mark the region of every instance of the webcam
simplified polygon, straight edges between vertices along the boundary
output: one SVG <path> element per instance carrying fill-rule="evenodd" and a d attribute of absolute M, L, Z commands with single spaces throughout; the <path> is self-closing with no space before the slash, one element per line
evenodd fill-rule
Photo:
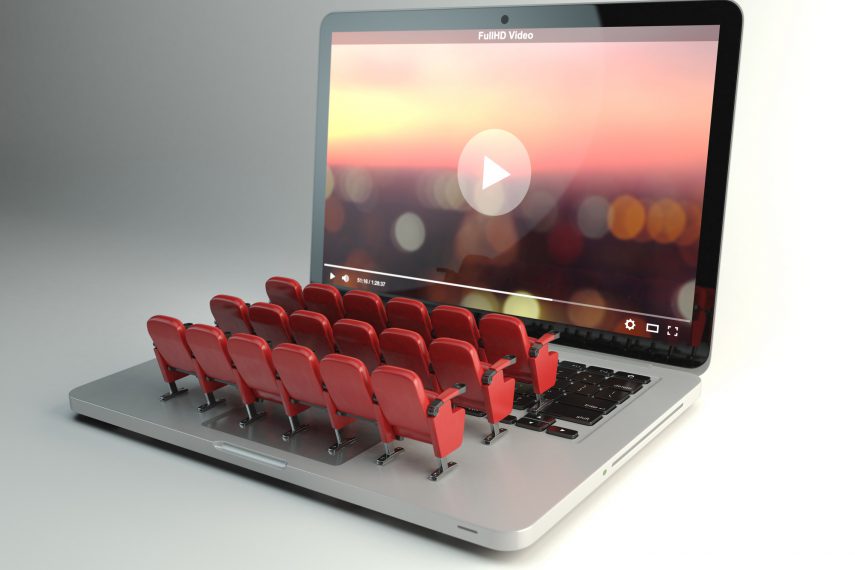
<path fill-rule="evenodd" d="M 509 16 L 507 15 L 502 15 L 500 19 L 501 23 L 503 24 L 507 24 L 509 21 Z"/>

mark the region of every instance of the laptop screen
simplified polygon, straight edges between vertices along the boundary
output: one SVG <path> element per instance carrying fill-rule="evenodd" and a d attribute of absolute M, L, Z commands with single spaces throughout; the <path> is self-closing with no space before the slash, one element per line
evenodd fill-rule
<path fill-rule="evenodd" d="M 692 325 L 719 33 L 717 25 L 333 32 L 330 56 L 326 186 L 322 249 L 323 281 L 340 287 L 371 290 L 385 296 L 404 295 L 436 304 L 449 304 L 678 345 L 692 345 Z"/>

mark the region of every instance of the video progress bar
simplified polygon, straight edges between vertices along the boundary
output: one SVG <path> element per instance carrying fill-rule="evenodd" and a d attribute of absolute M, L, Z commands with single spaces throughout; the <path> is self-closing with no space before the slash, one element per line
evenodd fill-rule
<path fill-rule="evenodd" d="M 648 317 L 658 318 L 687 323 L 691 323 L 691 320 L 661 315 L 625 310 L 602 306 L 543 297 L 521 293 L 479 287 L 417 277 L 389 273 L 346 266 L 324 263 L 325 267 L 396 278 L 413 280 L 428 283 L 455 287 L 473 290 L 526 298 L 559 303 L 589 308 Z"/>

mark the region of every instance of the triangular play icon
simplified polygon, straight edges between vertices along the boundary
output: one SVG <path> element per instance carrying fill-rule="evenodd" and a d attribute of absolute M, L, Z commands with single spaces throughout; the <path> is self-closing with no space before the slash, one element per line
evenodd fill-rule
<path fill-rule="evenodd" d="M 487 156 L 484 155 L 482 181 L 482 190 L 486 189 L 503 180 L 510 176 L 511 174 Z"/>
<path fill-rule="evenodd" d="M 334 273 L 330 272 L 329 277 L 330 281 L 331 280 L 335 279 L 336 275 Z"/>

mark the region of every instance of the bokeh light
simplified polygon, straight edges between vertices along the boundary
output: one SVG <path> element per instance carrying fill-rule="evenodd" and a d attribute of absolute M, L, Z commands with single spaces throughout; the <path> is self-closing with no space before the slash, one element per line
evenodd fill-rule
<path fill-rule="evenodd" d="M 692 318 L 693 310 L 695 287 L 695 280 L 690 280 L 683 284 L 676 292 L 674 299 L 674 303 L 676 311 L 683 318 L 689 320 Z"/>
<path fill-rule="evenodd" d="M 340 186 L 344 199 L 354 203 L 361 204 L 367 202 L 373 193 L 373 184 L 372 179 L 367 171 L 360 169 L 350 169 L 343 175 Z"/>
<path fill-rule="evenodd" d="M 609 209 L 608 216 L 608 225 L 611 232 L 616 238 L 623 240 L 629 240 L 635 238 L 645 226 L 645 209 L 643 204 L 637 199 L 628 195 L 623 195 L 614 200 Z"/>
<path fill-rule="evenodd" d="M 460 304 L 471 308 L 485 311 L 494 312 L 499 309 L 499 303 L 495 295 L 489 292 L 475 291 L 468 291 L 462 298 Z"/>
<path fill-rule="evenodd" d="M 335 178 L 331 169 L 328 165 L 326 169 L 325 190 L 325 198 L 329 198 L 334 190 L 335 184 Z"/>
<path fill-rule="evenodd" d="M 424 224 L 422 220 L 417 214 L 410 212 L 406 212 L 398 217 L 395 222 L 393 228 L 393 235 L 394 241 L 398 247 L 407 252 L 413 252 L 419 250 L 424 243 L 426 233 Z"/>
<path fill-rule="evenodd" d="M 567 314 L 569 322 L 575 325 L 588 328 L 598 328 L 601 326 L 605 316 L 604 310 L 588 306 L 576 305 L 567 305 Z M 569 301 L 576 303 L 598 307 L 606 306 L 606 300 L 600 292 L 594 289 L 582 289 L 573 293 Z"/>
<path fill-rule="evenodd" d="M 502 312 L 518 316 L 535 319 L 540 317 L 540 306 L 538 300 L 527 297 L 513 295 L 507 297 L 503 304 Z M 524 295 L 529 295 L 528 291 L 517 291 L 516 293 Z"/>
<path fill-rule="evenodd" d="M 327 198 L 325 210 L 325 227 L 328 232 L 333 233 L 340 231 L 344 224 L 345 217 L 345 213 L 340 200 L 335 197 Z"/>
<path fill-rule="evenodd" d="M 609 229 L 608 223 L 609 203 L 607 199 L 601 196 L 594 195 L 584 199 L 579 206 L 577 212 L 577 222 L 580 232 L 586 237 L 590 239 L 600 239 L 608 233 Z"/>
<path fill-rule="evenodd" d="M 583 237 L 575 225 L 568 223 L 563 223 L 558 225 L 548 234 L 547 241 L 547 245 L 550 256 L 557 262 L 563 264 L 568 264 L 578 258 L 584 248 Z"/>
<path fill-rule="evenodd" d="M 669 198 L 655 201 L 649 208 L 647 214 L 647 231 L 650 237 L 655 241 L 662 244 L 672 243 L 678 239 L 684 231 L 686 224 L 686 214 L 682 206 L 677 202 Z"/>

